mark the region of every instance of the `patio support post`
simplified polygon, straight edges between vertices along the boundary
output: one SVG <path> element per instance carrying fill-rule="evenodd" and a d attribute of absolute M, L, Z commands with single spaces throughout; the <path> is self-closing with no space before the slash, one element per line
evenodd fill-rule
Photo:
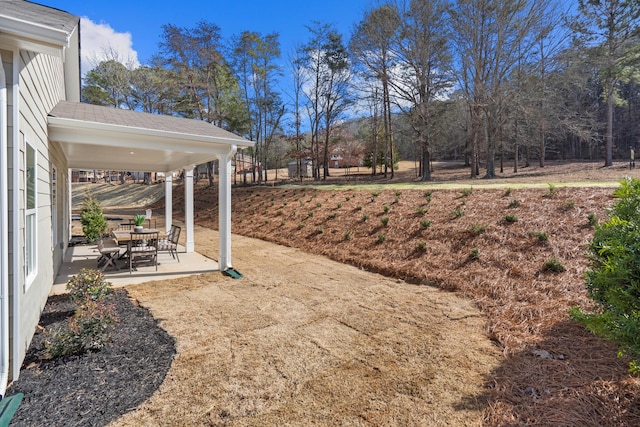
<path fill-rule="evenodd" d="M 193 167 L 187 167 L 184 175 L 185 183 L 185 216 L 186 238 L 186 252 L 189 253 L 194 252 L 195 248 L 194 239 L 194 190 L 193 185 L 194 177 L 193 175 L 194 171 Z"/>
<path fill-rule="evenodd" d="M 218 262 L 220 271 L 224 271 L 232 267 L 231 262 L 231 176 L 232 170 L 231 165 L 231 161 L 238 148 L 234 145 L 226 155 L 219 156 L 219 258 Z"/>
<path fill-rule="evenodd" d="M 165 231 L 168 232 L 171 226 L 172 222 L 172 172 L 166 172 L 165 175 Z"/>

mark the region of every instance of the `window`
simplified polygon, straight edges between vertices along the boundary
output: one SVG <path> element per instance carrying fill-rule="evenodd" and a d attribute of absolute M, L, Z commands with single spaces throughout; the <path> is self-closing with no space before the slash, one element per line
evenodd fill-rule
<path fill-rule="evenodd" d="M 37 184 L 36 175 L 36 151 L 28 142 L 26 145 L 26 154 L 25 175 L 26 187 L 25 226 L 25 273 L 27 277 L 26 283 L 29 284 L 32 280 L 36 273 L 37 263 L 37 237 L 36 228 L 37 224 L 36 217 L 36 182 Z"/>

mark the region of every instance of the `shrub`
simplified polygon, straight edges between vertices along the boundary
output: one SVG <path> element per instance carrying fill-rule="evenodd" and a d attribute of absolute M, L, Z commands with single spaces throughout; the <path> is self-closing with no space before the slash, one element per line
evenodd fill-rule
<path fill-rule="evenodd" d="M 322 206 L 323 205 L 319 202 L 317 202 L 316 204 L 316 208 L 317 206 L 318 208 Z"/>
<path fill-rule="evenodd" d="M 479 259 L 480 255 L 479 250 L 478 248 L 473 248 L 470 253 L 470 258 L 474 260 L 475 260 Z"/>
<path fill-rule="evenodd" d="M 351 239 L 351 232 L 349 231 L 345 231 L 343 235 L 343 239 L 348 241 L 349 240 Z"/>
<path fill-rule="evenodd" d="M 337 209 L 338 209 L 342 208 L 342 204 L 343 203 L 339 202 L 337 204 Z"/>
<path fill-rule="evenodd" d="M 116 318 L 111 307 L 106 305 L 99 301 L 93 301 L 91 300 L 81 308 L 77 310 L 73 318 L 68 321 L 68 329 L 55 332 L 50 340 L 45 341 L 45 358 L 54 358 L 67 355 L 79 355 L 88 352 L 93 352 L 101 350 L 104 346 L 110 342 L 110 337 Z"/>
<path fill-rule="evenodd" d="M 506 215 L 505 214 L 504 220 L 508 223 L 512 223 L 517 222 L 518 219 L 516 215 L 510 214 Z"/>
<path fill-rule="evenodd" d="M 376 240 L 376 243 L 384 243 L 386 240 L 386 235 L 382 233 L 379 233 Z"/>
<path fill-rule="evenodd" d="M 431 200 L 432 192 L 430 191 L 428 191 L 424 193 L 424 196 L 427 202 L 430 202 Z"/>
<path fill-rule="evenodd" d="M 465 197 L 472 195 L 473 189 L 471 186 L 470 188 L 466 188 L 462 190 L 461 189 L 461 194 Z"/>
<path fill-rule="evenodd" d="M 544 197 L 548 197 L 551 198 L 555 197 L 556 193 L 557 193 L 557 189 L 555 185 L 551 183 L 548 183 L 548 190 Z"/>
<path fill-rule="evenodd" d="M 390 209 L 391 208 L 387 205 L 384 205 L 383 208 L 384 213 L 388 213 Z"/>
<path fill-rule="evenodd" d="M 426 213 L 426 209 L 422 207 L 418 207 L 417 209 L 416 207 L 416 213 L 420 215 L 424 215 Z"/>
<path fill-rule="evenodd" d="M 545 262 L 544 266 L 544 270 L 556 273 L 560 273 L 565 271 L 566 270 L 563 264 L 556 258 L 553 258 Z"/>
<path fill-rule="evenodd" d="M 481 224 L 475 223 L 470 227 L 470 229 L 471 233 L 475 235 L 479 235 L 485 232 L 486 230 L 486 226 Z"/>
<path fill-rule="evenodd" d="M 105 304 L 105 298 L 112 293 L 111 283 L 105 281 L 102 273 L 96 270 L 88 269 L 82 269 L 77 275 L 71 278 L 67 285 L 69 291 L 70 299 L 79 306 L 75 313 L 73 318 L 68 321 L 65 329 L 56 332 L 45 343 L 45 358 L 54 358 L 66 355 L 77 355 L 92 351 L 99 351 L 110 341 L 110 337 L 116 317 L 111 306 Z"/>
<path fill-rule="evenodd" d="M 332 213 L 328 215 L 327 219 L 335 219 L 337 215 L 337 213 L 336 212 L 332 212 Z"/>
<path fill-rule="evenodd" d="M 455 218 L 459 218 L 463 216 L 464 215 L 464 211 L 462 207 L 463 206 L 459 206 L 451 212 L 451 215 Z"/>
<path fill-rule="evenodd" d="M 562 209 L 566 211 L 566 210 L 570 210 L 574 208 L 576 203 L 574 199 L 570 199 L 563 202 Z"/>
<path fill-rule="evenodd" d="M 93 242 L 100 238 L 104 234 L 107 229 L 107 222 L 104 216 L 102 208 L 100 204 L 96 198 L 92 196 L 87 196 L 83 201 L 83 208 L 80 214 L 83 232 L 85 237 L 89 242 Z"/>
<path fill-rule="evenodd" d="M 381 223 L 384 225 L 382 226 L 387 226 L 389 221 L 389 217 L 387 216 L 381 218 Z"/>
<path fill-rule="evenodd" d="M 316 233 L 318 234 L 322 234 L 324 230 L 322 225 L 321 225 L 316 228 Z"/>
<path fill-rule="evenodd" d="M 65 288 L 69 291 L 70 298 L 73 302 L 80 306 L 84 305 L 88 301 L 96 301 L 101 300 L 112 293 L 112 288 L 110 283 L 104 280 L 104 274 L 97 270 L 91 269 L 82 269 L 78 274 L 70 279 Z"/>
<path fill-rule="evenodd" d="M 356 207 L 357 212 L 358 211 L 360 211 L 364 208 L 363 207 L 359 205 L 359 206 Z"/>
<path fill-rule="evenodd" d="M 592 213 L 588 214 L 587 218 L 590 226 L 595 227 L 598 223 L 598 219 L 595 213 Z"/>
<path fill-rule="evenodd" d="M 507 188 L 505 191 L 504 196 L 507 197 L 511 195 L 512 191 L 512 189 L 511 188 Z"/>
<path fill-rule="evenodd" d="M 429 228 L 431 224 L 431 221 L 427 220 L 421 220 L 420 223 L 421 227 L 425 229 Z"/>
<path fill-rule="evenodd" d="M 532 235 L 537 238 L 540 242 L 544 242 L 543 243 L 548 241 L 548 233 L 544 232 L 533 232 Z"/>
<path fill-rule="evenodd" d="M 630 364 L 630 372 L 640 373 L 638 359 L 640 352 L 640 282 L 640 248 L 638 244 L 640 238 L 640 179 L 625 179 L 613 194 L 618 199 L 612 208 L 609 220 L 596 226 L 593 238 L 589 245 L 590 266 L 585 276 L 585 286 L 590 296 L 597 304 L 597 308 L 592 312 L 585 312 L 576 307 L 571 310 L 572 317 L 583 324 L 593 333 L 616 342 L 620 347 L 619 355 L 627 354 L 637 359 Z"/>
<path fill-rule="evenodd" d="M 426 252 L 427 248 L 427 243 L 424 241 L 418 241 L 416 245 L 417 249 L 422 252 Z"/>
<path fill-rule="evenodd" d="M 515 208 L 519 206 L 521 202 L 519 200 L 515 199 L 509 203 L 509 208 Z"/>
<path fill-rule="evenodd" d="M 369 216 L 370 215 L 364 214 L 363 214 L 361 218 L 362 222 L 366 222 L 368 220 Z"/>

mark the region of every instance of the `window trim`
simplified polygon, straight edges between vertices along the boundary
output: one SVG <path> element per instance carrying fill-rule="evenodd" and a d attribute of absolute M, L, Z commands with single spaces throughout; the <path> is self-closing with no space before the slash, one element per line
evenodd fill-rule
<path fill-rule="evenodd" d="M 37 173 L 38 167 L 38 152 L 35 146 L 25 140 L 25 159 L 24 178 L 25 186 L 24 191 L 25 196 L 24 217 L 24 249 L 25 263 L 24 267 L 25 279 L 25 292 L 34 281 L 38 273 L 38 240 L 37 223 L 38 193 L 37 189 L 38 185 Z M 32 207 L 29 208 L 30 204 L 29 195 L 30 191 L 29 184 L 29 178 L 33 179 L 32 191 L 33 193 Z M 33 151 L 32 165 L 30 165 L 29 150 Z M 29 177 L 29 172 L 30 166 L 33 170 L 33 176 Z"/>

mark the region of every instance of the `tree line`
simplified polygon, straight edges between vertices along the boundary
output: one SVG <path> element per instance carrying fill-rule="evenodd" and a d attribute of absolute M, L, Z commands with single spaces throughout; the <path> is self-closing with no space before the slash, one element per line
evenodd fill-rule
<path fill-rule="evenodd" d="M 283 56 L 278 33 L 262 34 L 248 30 L 224 40 L 219 26 L 203 20 L 190 29 L 164 24 L 158 51 L 149 64 L 135 68 L 112 57 L 99 63 L 83 79 L 83 101 L 96 104 L 203 120 L 257 142 L 254 148 L 237 154 L 236 169 L 243 172 L 243 181 L 266 182 L 267 171 L 295 161 L 298 177 L 309 160 L 314 179 L 327 178 L 332 159 L 339 155 L 359 158 L 375 172 L 393 176 L 398 157 L 418 161 L 421 180 L 430 181 L 433 159 L 464 159 L 472 177 L 492 178 L 506 167 L 512 167 L 514 172 L 536 160 L 542 168 L 546 159 L 603 159 L 605 167 L 612 165 L 614 158 L 626 158 L 640 136 L 637 125 L 640 100 L 638 78 L 640 2 L 636 0 L 580 0 L 574 9 L 563 10 L 564 2 L 537 0 L 385 0 L 368 8 L 347 37 L 330 24 L 318 22 L 308 24 L 308 38 Z M 213 163 L 206 168 L 213 183 Z M 280 88 L 285 81 L 288 91 Z"/>

